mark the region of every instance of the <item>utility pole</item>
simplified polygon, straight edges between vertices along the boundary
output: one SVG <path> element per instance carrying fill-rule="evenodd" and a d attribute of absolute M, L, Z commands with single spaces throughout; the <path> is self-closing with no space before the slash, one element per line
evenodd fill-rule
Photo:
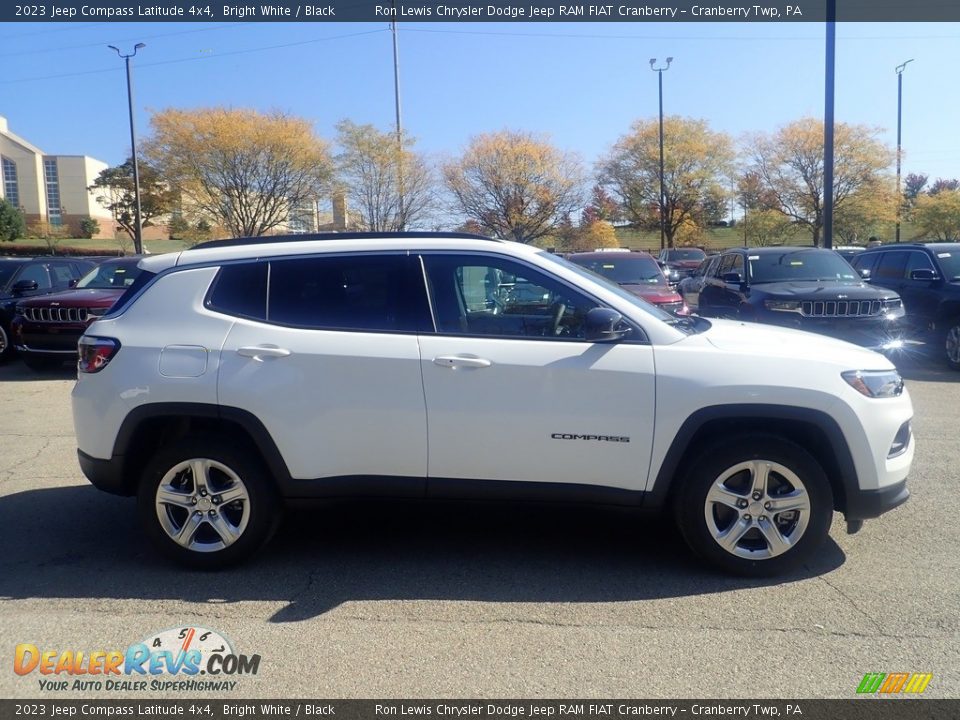
<path fill-rule="evenodd" d="M 823 246 L 828 249 L 832 248 L 833 217 L 834 205 L 834 128 L 835 70 L 835 38 L 836 0 L 827 0 L 825 76 L 824 148 L 824 173 L 823 239 Z"/>
<path fill-rule="evenodd" d="M 129 118 L 133 171 L 135 206 L 135 221 L 134 250 L 137 255 L 143 254 L 141 208 L 141 200 L 134 114 L 133 99 L 133 88 L 131 64 L 131 60 L 137 53 L 139 49 L 146 47 L 145 43 L 137 43 L 134 47 L 133 52 L 125 55 L 116 47 L 112 45 L 108 47 L 116 52 L 119 56 L 125 60 L 127 86 Z"/>
<path fill-rule="evenodd" d="M 660 226 L 660 244 L 661 250 L 666 247 L 665 218 L 665 190 L 664 177 L 665 173 L 664 166 L 664 142 L 663 87 L 663 72 L 668 70 L 673 59 L 672 57 L 667 57 L 665 67 L 655 67 L 657 59 L 652 57 L 649 62 L 652 70 L 658 73 L 659 111 L 659 179 L 660 183 L 659 196 Z"/>
<path fill-rule="evenodd" d="M 895 68 L 898 84 L 897 107 L 897 142 L 896 165 L 896 215 L 895 240 L 898 244 L 901 240 L 901 210 L 902 206 L 901 183 L 901 169 L 902 147 L 901 143 L 902 135 L 902 75 L 907 64 L 913 61 L 911 58 Z"/>
<path fill-rule="evenodd" d="M 403 148 L 401 114 L 399 62 L 396 14 L 396 5 L 395 0 L 391 0 L 391 6 L 393 10 L 391 24 L 391 32 L 392 36 L 395 94 L 396 137 L 397 147 L 397 175 L 398 185 L 399 225 L 398 230 L 403 231 L 405 227 L 404 181 L 403 170 Z"/>

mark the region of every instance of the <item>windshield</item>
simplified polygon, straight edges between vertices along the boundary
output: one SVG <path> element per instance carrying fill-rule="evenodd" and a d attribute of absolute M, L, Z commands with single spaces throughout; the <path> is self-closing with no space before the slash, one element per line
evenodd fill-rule
<path fill-rule="evenodd" d="M 667 257 L 668 261 L 683 261 L 692 260 L 701 261 L 706 257 L 706 253 L 702 250 L 697 248 L 693 248 L 689 249 L 673 249 L 668 251 Z"/>
<path fill-rule="evenodd" d="M 956 280 L 960 279 L 960 244 L 948 247 L 932 247 L 931 249 L 936 255 L 944 276 L 948 280 Z"/>
<path fill-rule="evenodd" d="M 797 250 L 749 255 L 750 275 L 752 283 L 766 283 L 791 281 L 858 280 L 858 276 L 849 263 L 832 251 L 811 249 L 809 250 Z"/>
<path fill-rule="evenodd" d="M 601 258 L 589 257 L 571 257 L 570 261 L 601 275 L 608 279 L 621 285 L 667 285 L 667 281 L 655 260 L 650 256 L 636 255 L 624 257 L 605 257 Z"/>
<path fill-rule="evenodd" d="M 695 323 L 686 318 L 679 318 L 656 307 L 652 304 L 623 289 L 620 285 L 600 274 L 550 253 L 542 252 L 539 256 L 573 271 L 582 277 L 602 284 L 607 288 L 632 305 L 687 334 L 693 334 L 704 330 L 708 325 Z"/>
<path fill-rule="evenodd" d="M 76 287 L 86 289 L 124 289 L 132 285 L 140 271 L 135 260 L 125 260 L 123 261 L 113 261 L 104 263 L 93 269 L 78 282 Z"/>

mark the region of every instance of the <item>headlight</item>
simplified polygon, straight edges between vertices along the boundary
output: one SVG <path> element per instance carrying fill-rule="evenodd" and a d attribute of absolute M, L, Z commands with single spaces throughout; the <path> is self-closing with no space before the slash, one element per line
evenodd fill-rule
<path fill-rule="evenodd" d="M 865 396 L 873 398 L 884 398 L 901 396 L 903 389 L 903 380 L 896 370 L 870 371 L 853 370 L 841 373 L 844 380 L 852 387 Z"/>
<path fill-rule="evenodd" d="M 764 305 L 768 310 L 797 312 L 801 310 L 801 301 L 765 300 Z"/>
<path fill-rule="evenodd" d="M 15 315 L 21 316 L 25 315 L 25 310 L 21 305 L 20 307 L 19 305 L 15 307 Z"/>

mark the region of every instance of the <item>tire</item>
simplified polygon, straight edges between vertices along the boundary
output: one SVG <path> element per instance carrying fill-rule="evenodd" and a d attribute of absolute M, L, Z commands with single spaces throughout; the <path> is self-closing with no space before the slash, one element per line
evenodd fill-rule
<path fill-rule="evenodd" d="M 945 353 L 944 357 L 949 367 L 955 370 L 960 370 L 960 318 L 956 318 L 947 324 L 947 329 L 943 336 L 943 341 L 942 345 Z"/>
<path fill-rule="evenodd" d="M 13 348 L 10 342 L 8 332 L 0 323 L 0 363 L 7 361 L 13 354 Z"/>
<path fill-rule="evenodd" d="M 674 498 L 674 512 L 681 534 L 694 553 L 710 564 L 730 573 L 756 577 L 777 575 L 803 563 L 827 538 L 833 517 L 833 496 L 829 481 L 819 463 L 803 448 L 779 436 L 761 433 L 749 433 L 730 438 L 697 452 L 699 457 L 685 474 Z M 756 492 L 765 493 L 757 499 Z"/>
<path fill-rule="evenodd" d="M 29 368 L 36 371 L 43 371 L 50 370 L 61 367 L 65 361 L 58 358 L 53 358 L 23 353 L 21 353 L 22 359 L 25 365 Z"/>
<path fill-rule="evenodd" d="M 268 541 L 278 524 L 280 503 L 275 489 L 260 459 L 237 442 L 215 436 L 184 438 L 157 453 L 145 468 L 138 491 L 138 505 L 141 521 L 147 534 L 162 553 L 182 565 L 207 570 L 226 568 L 246 560 Z M 192 479 L 195 469 L 203 474 L 204 480 L 199 485 Z"/>

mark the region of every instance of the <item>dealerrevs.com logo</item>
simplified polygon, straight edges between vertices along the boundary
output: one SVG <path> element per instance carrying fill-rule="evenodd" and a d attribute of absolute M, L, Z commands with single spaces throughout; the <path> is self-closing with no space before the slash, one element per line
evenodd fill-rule
<path fill-rule="evenodd" d="M 36 676 L 41 691 L 212 691 L 221 692 L 234 690 L 240 682 L 235 677 L 255 675 L 259 672 L 261 655 L 238 654 L 230 641 L 217 631 L 199 627 L 184 627 L 169 629 L 149 636 L 123 650 L 63 650 L 42 648 L 30 643 L 17 644 L 14 656 L 14 672 L 21 677 Z"/>

